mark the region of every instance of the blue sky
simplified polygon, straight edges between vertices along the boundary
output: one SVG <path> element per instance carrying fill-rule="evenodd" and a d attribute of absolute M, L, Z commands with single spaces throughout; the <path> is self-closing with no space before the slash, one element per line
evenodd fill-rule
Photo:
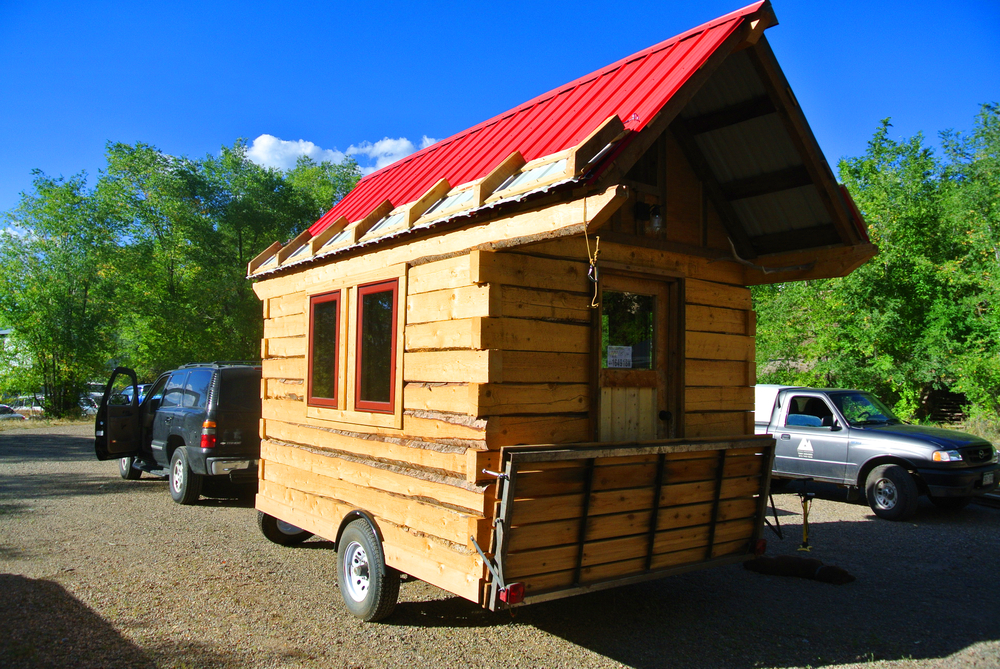
<path fill-rule="evenodd" d="M 746 4 L 743 0 L 575 1 L 476 3 L 205 2 L 0 1 L 0 212 L 16 206 L 19 192 L 30 188 L 32 168 L 68 176 L 85 169 L 95 181 L 107 141 L 146 142 L 170 154 L 199 157 L 245 137 L 259 161 L 278 165 L 305 150 L 322 159 L 352 152 L 363 166 L 372 167 L 434 139 L 444 138 L 579 76 Z M 949 3 L 893 0 L 773 1 L 779 24 L 765 33 L 829 161 L 861 154 L 881 118 L 893 117 L 895 139 L 923 132 L 935 146 L 940 129 L 969 130 L 981 103 L 1000 101 L 1000 0 L 954 0 Z"/>

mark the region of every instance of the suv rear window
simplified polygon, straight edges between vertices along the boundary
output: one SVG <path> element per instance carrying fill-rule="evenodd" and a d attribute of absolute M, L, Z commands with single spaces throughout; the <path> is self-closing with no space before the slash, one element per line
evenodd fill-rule
<path fill-rule="evenodd" d="M 212 370 L 206 369 L 191 371 L 185 385 L 185 389 L 183 406 L 187 407 L 203 409 L 206 407 L 209 391 L 213 375 Z"/>
<path fill-rule="evenodd" d="M 249 410 L 260 404 L 261 386 L 261 371 L 249 369 L 231 369 L 222 371 L 218 402 L 218 408 L 226 410 Z"/>

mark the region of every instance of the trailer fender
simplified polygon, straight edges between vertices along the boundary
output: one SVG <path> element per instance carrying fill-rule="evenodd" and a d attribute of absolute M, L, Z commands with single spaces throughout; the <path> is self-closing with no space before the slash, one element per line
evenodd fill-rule
<path fill-rule="evenodd" d="M 352 511 L 345 515 L 340 524 L 337 533 L 335 541 L 334 549 L 338 550 L 342 533 L 348 524 L 358 519 L 364 519 L 372 528 L 380 543 L 384 543 L 384 538 L 378 525 L 374 518 L 369 512 L 360 509 Z"/>

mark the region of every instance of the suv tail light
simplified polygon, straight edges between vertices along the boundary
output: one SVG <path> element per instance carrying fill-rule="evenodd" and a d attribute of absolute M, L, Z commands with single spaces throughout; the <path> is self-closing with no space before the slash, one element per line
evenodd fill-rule
<path fill-rule="evenodd" d="M 202 432 L 200 440 L 200 448 L 212 448 L 216 446 L 216 422 L 205 420 L 202 425 Z"/>

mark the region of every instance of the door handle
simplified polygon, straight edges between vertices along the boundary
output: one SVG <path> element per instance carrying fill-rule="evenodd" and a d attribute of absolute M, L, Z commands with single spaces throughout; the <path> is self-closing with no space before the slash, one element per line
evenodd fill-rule
<path fill-rule="evenodd" d="M 788 434 L 781 434 L 780 437 L 781 440 L 790 440 L 790 435 Z"/>

